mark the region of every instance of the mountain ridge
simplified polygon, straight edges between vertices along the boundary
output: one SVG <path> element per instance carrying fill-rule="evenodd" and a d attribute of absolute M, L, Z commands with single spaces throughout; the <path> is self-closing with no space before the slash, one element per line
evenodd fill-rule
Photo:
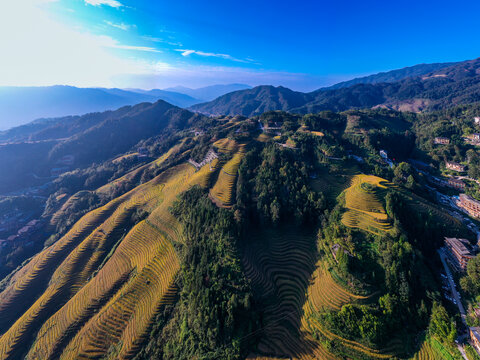
<path fill-rule="evenodd" d="M 182 86 L 178 86 L 164 89 L 166 91 L 172 91 L 180 93 L 185 94 L 194 98 L 201 100 L 201 102 L 206 101 L 210 101 L 222 95 L 235 91 L 241 90 L 245 90 L 251 88 L 251 86 L 243 84 L 234 83 L 232 84 L 222 84 L 207 86 L 199 88 L 194 89 Z"/>
<path fill-rule="evenodd" d="M 358 84 L 370 84 L 386 82 L 393 82 L 401 80 L 408 77 L 416 76 L 420 76 L 430 72 L 444 68 L 459 63 L 457 62 L 448 62 L 446 63 L 441 63 L 419 64 L 398 69 L 391 70 L 360 77 L 338 83 L 321 89 L 322 90 L 330 90 L 343 88 Z"/>
<path fill-rule="evenodd" d="M 128 105 L 133 105 L 144 102 L 154 102 L 158 100 L 164 100 L 182 107 L 186 107 L 200 101 L 183 94 L 174 93 L 160 90 L 154 93 L 141 93 L 114 88 L 110 89 L 102 88 L 80 88 L 72 86 L 57 85 L 44 87 L 0 87 L 0 130 L 4 130 L 42 118 L 52 118 L 112 110 Z"/>
<path fill-rule="evenodd" d="M 278 110 L 288 111 L 302 114 L 328 110 L 336 111 L 381 106 L 397 110 L 415 111 L 434 110 L 462 104 L 480 101 L 480 58 L 461 62 L 419 75 L 393 82 L 373 83 L 360 83 L 345 87 L 330 89 L 321 89 L 308 93 L 297 92 L 283 87 L 261 86 L 252 89 L 240 91 L 224 95 L 210 102 L 193 105 L 189 109 L 208 115 L 235 115 L 252 116 L 257 115 L 259 111 Z"/>

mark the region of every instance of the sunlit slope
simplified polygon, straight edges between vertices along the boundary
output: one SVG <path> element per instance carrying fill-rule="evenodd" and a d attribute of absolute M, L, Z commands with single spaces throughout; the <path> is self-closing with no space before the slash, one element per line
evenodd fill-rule
<path fill-rule="evenodd" d="M 219 152 L 226 153 L 232 153 L 236 151 L 237 151 L 239 145 L 235 140 L 228 138 L 222 138 L 224 139 L 217 140 L 213 145 L 213 147 L 217 149 Z"/>
<path fill-rule="evenodd" d="M 0 295 L 0 317 L 2 320 L 0 324 L 2 333 L 6 330 L 18 316 L 22 314 L 35 300 L 38 294 L 45 289 L 55 269 L 60 265 L 76 246 L 89 239 L 89 241 L 98 237 L 101 231 L 106 231 L 99 227 L 105 221 L 116 211 L 125 199 L 129 198 L 132 194 L 129 194 L 124 197 L 116 199 L 108 204 L 89 213 L 82 217 L 70 230 L 66 235 L 53 245 L 39 253 L 26 265 L 14 274 L 5 290 Z"/>
<path fill-rule="evenodd" d="M 389 231 L 392 227 L 391 222 L 387 215 L 382 202 L 383 198 L 381 194 L 383 190 L 393 185 L 381 178 L 371 175 L 364 175 L 362 174 L 353 176 L 350 187 L 345 190 L 345 208 L 347 209 L 343 215 L 342 221 L 344 225 L 354 228 L 358 228 L 375 234 L 379 234 Z"/>
<path fill-rule="evenodd" d="M 96 194 L 102 194 L 107 192 L 113 187 L 119 186 L 122 182 L 127 181 L 138 180 L 144 170 L 151 168 L 158 167 L 174 155 L 178 153 L 181 148 L 183 141 L 176 145 L 171 148 L 164 154 L 158 158 L 149 163 L 139 167 L 129 172 L 123 176 L 103 186 L 96 190 Z"/>
<path fill-rule="evenodd" d="M 426 340 L 425 340 L 422 345 L 420 349 L 411 360 L 442 360 L 445 358 L 440 354 L 436 350 L 430 343 L 430 341 Z"/>
<path fill-rule="evenodd" d="M 9 314 L 12 321 L 16 321 L 0 339 L 0 359 L 16 358 L 27 350 L 26 345 L 31 343 L 33 335 L 40 329 L 35 343 L 28 357 L 37 359 L 56 358 L 64 351 L 63 356 L 76 359 L 85 355 L 102 357 L 113 347 L 119 344 L 118 357 L 128 358 L 148 331 L 152 319 L 161 307 L 173 299 L 173 280 L 179 265 L 171 241 L 181 241 L 178 222 L 169 213 L 168 208 L 179 193 L 189 188 L 192 184 L 193 167 L 186 164 L 169 169 L 151 181 L 138 187 L 101 208 L 86 215 L 59 241 L 39 254 L 14 276 L 11 283 L 1 295 L 1 310 L 6 318 Z M 128 232 L 128 221 L 132 212 L 141 208 L 151 211 L 150 217 Z M 97 345 L 93 344 L 94 334 L 98 334 Z M 102 330 L 110 336 L 100 336 Z"/>
<path fill-rule="evenodd" d="M 220 171 L 216 183 L 210 191 L 210 197 L 220 206 L 229 207 L 233 205 L 233 200 L 234 188 L 236 181 L 238 173 L 238 169 L 243 158 L 245 154 L 245 145 L 241 145 L 235 146 L 238 150 L 229 161 L 225 163 L 225 164 Z"/>

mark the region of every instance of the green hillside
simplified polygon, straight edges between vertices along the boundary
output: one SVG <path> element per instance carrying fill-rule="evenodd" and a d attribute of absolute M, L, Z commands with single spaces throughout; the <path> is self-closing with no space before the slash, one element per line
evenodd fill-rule
<path fill-rule="evenodd" d="M 451 339 L 456 328 L 442 302 L 436 250 L 444 236 L 474 237 L 464 225 L 437 205 L 425 190 L 425 178 L 405 163 L 390 168 L 377 153 L 384 148 L 401 162 L 417 151 L 424 151 L 423 156 L 433 156 L 413 135 L 416 131 L 420 140 L 423 117 L 383 109 L 317 113 L 304 116 L 270 111 L 252 118 L 238 117 L 207 118 L 160 104 L 137 107 L 138 113 L 122 116 L 118 122 L 109 120 L 56 145 L 50 153 L 52 159 L 76 149 L 80 142 L 93 142 L 105 131 L 119 132 L 131 129 L 136 120 L 148 125 L 105 152 L 95 154 L 95 147 L 78 152 L 85 165 L 56 178 L 43 190 L 48 197 L 35 248 L 7 248 L 0 254 L 10 261 L 12 272 L 0 282 L 0 359 L 314 359 L 435 359 L 447 355 L 457 357 Z M 153 123 L 158 113 L 165 122 Z M 139 158 L 140 150 L 149 154 Z"/>

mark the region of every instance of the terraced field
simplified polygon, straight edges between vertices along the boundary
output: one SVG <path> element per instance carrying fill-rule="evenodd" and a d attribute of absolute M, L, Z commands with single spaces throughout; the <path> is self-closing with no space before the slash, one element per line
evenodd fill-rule
<path fill-rule="evenodd" d="M 220 168 L 221 167 L 221 163 L 218 158 L 213 160 L 210 164 L 206 164 L 195 173 L 190 181 L 193 184 L 197 184 L 204 188 L 210 188 L 211 183 L 213 177 Z"/>
<path fill-rule="evenodd" d="M 237 145 L 238 150 L 231 159 L 224 165 L 220 171 L 219 175 L 215 184 L 210 191 L 210 196 L 215 203 L 220 206 L 225 207 L 229 207 L 233 205 L 233 189 L 235 185 L 239 166 L 243 158 L 245 153 L 245 149 L 244 145 Z"/>
<path fill-rule="evenodd" d="M 425 341 L 424 341 L 421 348 L 415 355 L 411 360 L 444 360 L 444 357 L 435 350 L 430 343 L 431 342 L 427 340 Z"/>
<path fill-rule="evenodd" d="M 89 192 L 87 191 L 79 191 L 68 198 L 58 211 L 53 215 L 50 221 L 50 225 L 55 226 L 63 215 L 65 211 L 81 198 L 82 194 L 87 193 Z M 61 198 L 56 200 L 60 200 L 66 196 L 66 194 L 63 194 Z"/>
<path fill-rule="evenodd" d="M 371 175 L 365 175 L 361 174 L 353 177 L 350 187 L 345 190 L 345 207 L 347 210 L 344 214 L 342 220 L 343 224 L 348 227 L 357 228 L 376 234 L 387 232 L 392 228 L 391 222 L 387 215 L 382 202 L 383 200 L 382 190 L 394 185 L 378 177 Z"/>
<path fill-rule="evenodd" d="M 0 314 L 5 333 L 0 337 L 0 359 L 11 359 L 20 357 L 34 341 L 28 359 L 58 359 L 102 358 L 108 356 L 115 358 L 131 358 L 149 331 L 152 320 L 161 308 L 174 299 L 176 290 L 173 280 L 180 266 L 171 241 L 182 241 L 180 226 L 167 210 L 177 195 L 194 184 L 191 180 L 195 169 L 186 164 L 171 169 L 104 206 L 87 214 L 59 241 L 36 256 L 12 278 L 10 284 L 0 295 Z M 151 211 L 150 216 L 128 231 L 128 221 L 131 213 L 139 207 Z M 36 339 L 30 337 L 38 332 Z"/>
<path fill-rule="evenodd" d="M 326 308 L 338 310 L 345 304 L 368 299 L 368 297 L 354 294 L 348 291 L 334 281 L 330 273 L 326 268 L 322 261 L 319 261 L 316 265 L 316 269 L 311 280 L 311 284 L 308 289 L 308 303 L 316 312 L 320 311 L 324 308 Z"/>
<path fill-rule="evenodd" d="M 239 145 L 235 140 L 227 138 L 223 138 L 215 142 L 213 145 L 219 152 L 226 153 L 232 153 L 237 151 Z"/>
<path fill-rule="evenodd" d="M 252 359 L 269 359 L 282 358 L 307 359 L 323 359 L 332 360 L 336 358 L 317 342 L 306 332 L 301 328 L 302 308 L 306 300 L 306 295 L 311 276 L 315 269 L 316 256 L 314 249 L 315 236 L 308 234 L 302 234 L 294 230 L 272 230 L 256 231 L 252 243 L 244 252 L 243 262 L 246 273 L 252 284 L 256 296 L 266 304 L 264 311 L 264 326 L 256 354 Z"/>
<path fill-rule="evenodd" d="M 251 246 L 244 251 L 243 262 L 246 273 L 251 281 L 255 293 L 262 303 L 266 304 L 264 311 L 264 325 L 258 347 L 248 359 L 273 359 L 277 358 L 310 359 L 323 359 L 332 360 L 337 358 L 326 349 L 320 341 L 314 340 L 318 336 L 329 341 L 334 340 L 341 343 L 348 351 L 348 357 L 355 353 L 362 353 L 373 359 L 390 359 L 401 344 L 396 339 L 384 349 L 373 349 L 357 342 L 344 339 L 322 327 L 318 320 L 318 314 L 327 308 L 337 310 L 348 303 L 369 301 L 369 296 L 363 296 L 352 293 L 336 283 L 322 261 L 316 262 L 316 256 L 311 247 L 315 240 L 315 236 L 282 230 L 268 230 L 256 232 Z"/>
<path fill-rule="evenodd" d="M 256 139 L 257 141 L 262 142 L 268 142 L 271 138 L 272 137 L 264 133 L 261 133 Z"/>
<path fill-rule="evenodd" d="M 128 181 L 126 182 L 137 181 L 141 178 L 140 177 L 144 170 L 160 166 L 164 162 L 172 156 L 178 153 L 182 145 L 185 140 L 184 140 L 170 149 L 168 151 L 157 159 L 151 162 L 141 166 L 129 172 L 123 176 L 103 186 L 96 190 L 97 194 L 101 195 L 108 192 L 112 187 L 119 186 L 123 182 Z"/>
<path fill-rule="evenodd" d="M 316 264 L 316 269 L 312 277 L 307 293 L 307 300 L 303 307 L 303 315 L 301 321 L 301 328 L 304 333 L 310 335 L 317 334 L 321 335 L 324 339 L 335 340 L 339 342 L 348 349 L 354 352 L 360 352 L 368 356 L 373 359 L 390 359 L 397 349 L 398 344 L 396 340 L 392 342 L 388 348 L 380 350 L 370 348 L 359 343 L 342 338 L 325 329 L 320 323 L 316 315 L 326 309 L 331 309 L 338 310 L 344 305 L 348 303 L 361 302 L 368 301 L 369 296 L 363 296 L 352 293 L 336 283 L 321 260 Z"/>
<path fill-rule="evenodd" d="M 111 161 L 114 163 L 117 163 L 122 161 L 125 160 L 134 158 L 138 156 L 140 154 L 137 152 L 133 153 L 132 153 L 124 155 L 118 157 Z"/>
<path fill-rule="evenodd" d="M 409 205 L 419 213 L 427 214 L 431 214 L 435 216 L 440 223 L 447 224 L 453 228 L 461 229 L 463 226 L 461 221 L 452 216 L 445 210 L 438 206 L 434 206 L 429 202 L 421 197 L 411 192 L 408 192 L 402 189 L 399 189 L 400 192 L 406 200 Z"/>

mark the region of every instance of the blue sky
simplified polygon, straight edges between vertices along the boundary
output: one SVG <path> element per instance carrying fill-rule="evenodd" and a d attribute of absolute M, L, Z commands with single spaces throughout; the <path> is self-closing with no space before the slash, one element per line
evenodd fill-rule
<path fill-rule="evenodd" d="M 0 58 L 0 85 L 41 85 L 64 84 L 82 86 L 161 88 L 178 85 L 197 87 L 220 83 L 236 83 L 282 85 L 298 90 L 311 90 L 353 77 L 424 63 L 466 60 L 480 57 L 480 2 L 476 0 L 466 1 L 349 1 L 250 1 L 211 0 L 205 1 L 87 0 L 16 0 L 0 4 L 0 43 L 4 49 Z"/>

